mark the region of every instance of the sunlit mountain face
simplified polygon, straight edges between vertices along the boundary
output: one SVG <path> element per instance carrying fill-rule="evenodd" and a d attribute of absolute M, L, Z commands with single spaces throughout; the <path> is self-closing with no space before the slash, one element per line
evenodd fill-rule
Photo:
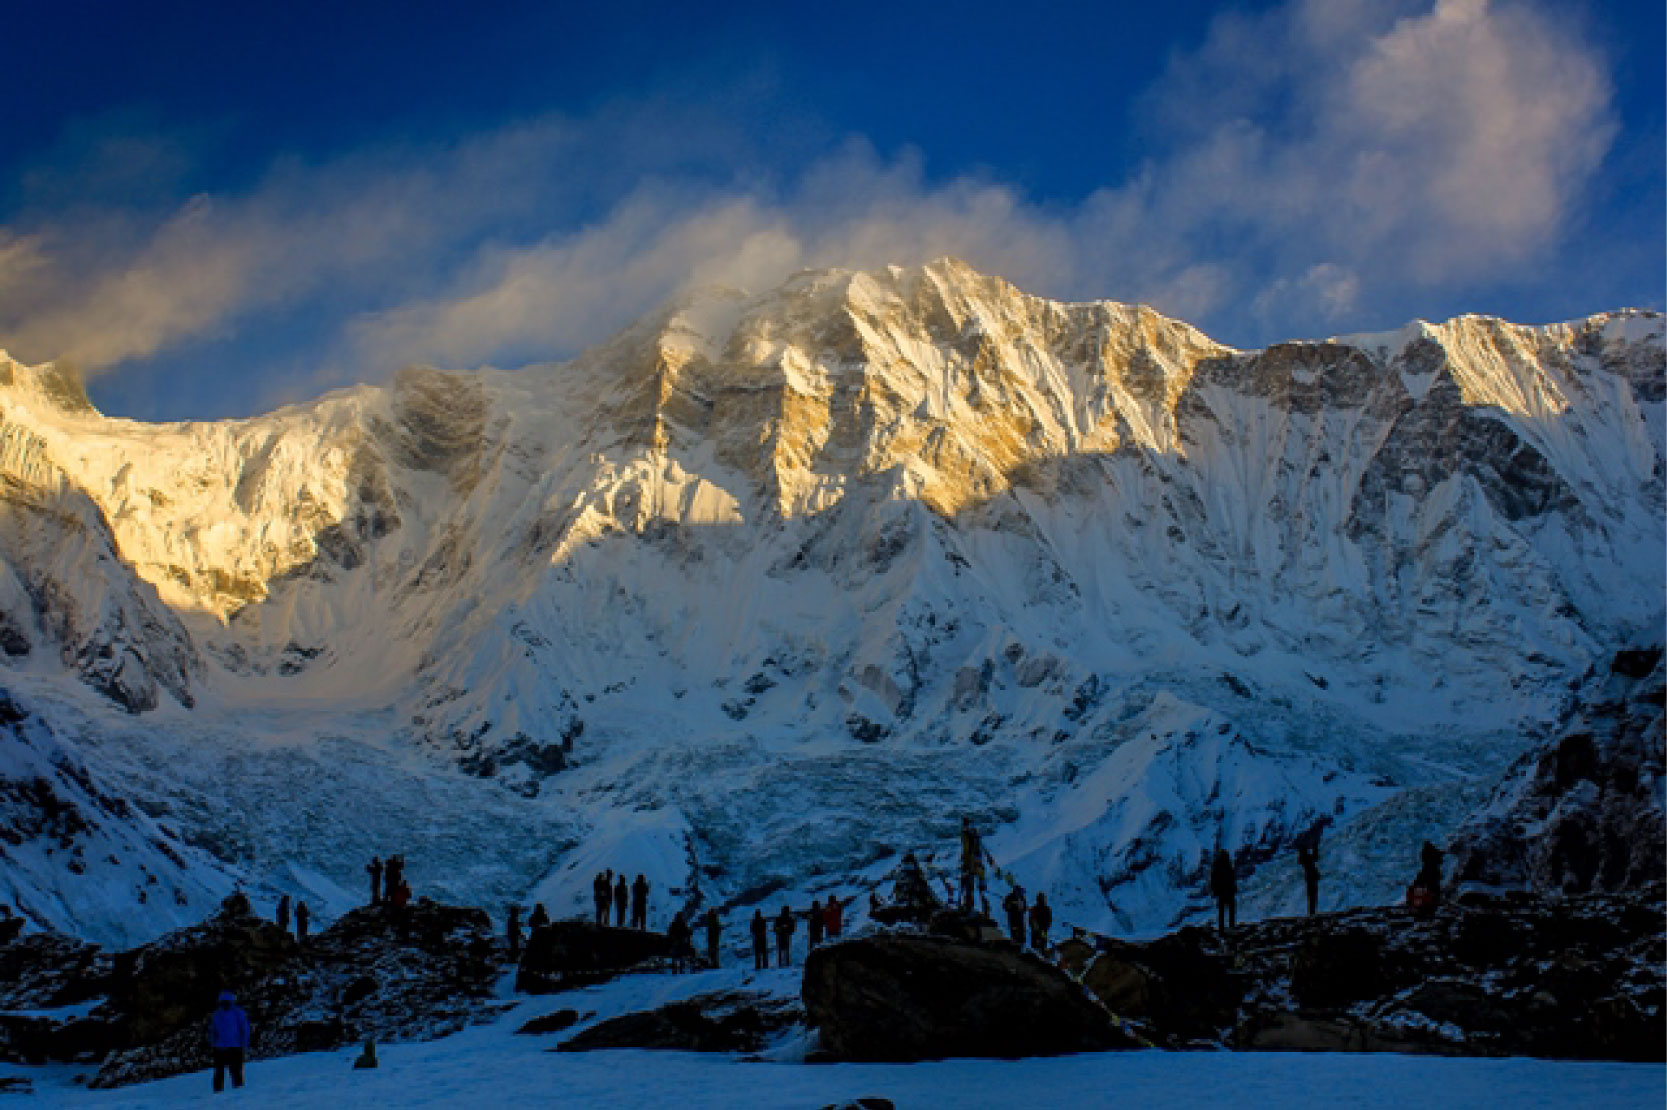
<path fill-rule="evenodd" d="M 976 816 L 1002 866 L 1049 893 L 1063 919 L 1105 931 L 1155 931 L 1203 912 L 1209 853 L 1224 844 L 1246 872 L 1246 912 L 1300 904 L 1292 840 L 1323 831 L 1334 898 L 1382 902 L 1407 881 L 1407 845 L 1446 835 L 1488 796 L 1509 764 L 1560 725 L 1579 681 L 1662 628 L 1663 320 L 1640 310 L 1533 328 L 1475 315 L 1383 333 L 1238 351 L 1142 306 L 1047 301 L 948 259 L 918 268 L 804 272 L 762 295 L 712 287 L 684 296 L 571 362 L 480 373 L 412 366 L 383 387 L 359 387 L 247 420 L 154 425 L 102 417 L 69 373 L 0 359 L 0 683 L 5 686 L 0 894 L 43 922 L 99 939 L 135 940 L 200 917 L 234 885 L 302 894 L 326 912 L 354 904 L 364 858 L 398 848 L 427 887 L 478 905 L 525 898 L 576 912 L 605 865 L 738 904 L 871 882 L 908 850 L 948 854 L 961 814 Z"/>

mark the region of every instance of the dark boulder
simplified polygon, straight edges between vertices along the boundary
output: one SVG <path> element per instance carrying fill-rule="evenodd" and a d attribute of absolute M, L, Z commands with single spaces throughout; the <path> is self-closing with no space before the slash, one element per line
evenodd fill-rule
<path fill-rule="evenodd" d="M 1175 1048 L 1195 1040 L 1216 1038 L 1234 1022 L 1242 989 L 1232 972 L 1231 955 L 1221 948 L 1220 938 L 1212 929 L 1190 928 L 1143 945 L 1105 939 L 1081 976 L 1083 984 L 1117 1017 L 1135 1020 L 1162 1042 Z"/>
<path fill-rule="evenodd" d="M 1291 962 L 1291 986 L 1294 997 L 1305 1008 L 1341 1007 L 1357 1001 L 1376 998 L 1385 993 L 1393 983 L 1383 937 L 1369 929 L 1344 927 L 1336 930 L 1315 930 L 1303 938 Z"/>
<path fill-rule="evenodd" d="M 1460 1046 L 1432 1034 L 1378 1026 L 1344 1015 L 1320 1015 L 1274 1009 L 1255 1009 L 1247 1013 L 1234 1033 L 1233 1043 L 1236 1048 L 1266 1051 L 1384 1052 L 1457 1055 Z"/>
<path fill-rule="evenodd" d="M 78 1016 L 66 1018 L 0 1014 L 0 1060 L 13 1063 L 40 1064 L 52 1062 L 96 1063 L 121 1045 L 119 1028 L 113 1021 L 97 1016 Z"/>
<path fill-rule="evenodd" d="M 807 958 L 802 994 L 809 1023 L 820 1031 L 821 1047 L 832 1059 L 900 1062 L 950 1057 L 1020 1057 L 1130 1047 L 1137 1043 L 1065 973 L 1037 957 L 1007 947 L 968 945 L 937 937 L 899 934 L 864 938 L 818 948 Z"/>
<path fill-rule="evenodd" d="M 562 1032 L 578 1023 L 582 1019 L 578 1011 L 571 1009 L 562 1009 L 528 1021 L 515 1031 L 519 1035 L 541 1035 Z"/>
<path fill-rule="evenodd" d="M 803 1019 L 803 1013 L 796 1005 L 769 996 L 744 992 L 719 992 L 672 1003 L 650 1011 L 633 1013 L 603 1021 L 558 1045 L 559 1052 L 625 1048 L 657 1049 L 708 1052 L 755 1052 L 763 1048 L 770 1039 Z"/>
<path fill-rule="evenodd" d="M 1616 653 L 1611 662 L 1611 672 L 1633 679 L 1644 679 L 1661 663 L 1663 656 L 1663 648 L 1657 645 L 1644 648 L 1624 649 Z"/>
<path fill-rule="evenodd" d="M 556 921 L 532 931 L 517 967 L 516 990 L 532 994 L 553 993 L 606 980 L 625 971 L 673 957 L 672 945 L 664 935 L 648 931 L 598 926 L 586 921 Z"/>
<path fill-rule="evenodd" d="M 966 912 L 956 908 L 947 908 L 933 913 L 928 921 L 927 928 L 930 933 L 968 944 L 997 943 L 1012 943 L 1007 933 L 987 914 Z"/>

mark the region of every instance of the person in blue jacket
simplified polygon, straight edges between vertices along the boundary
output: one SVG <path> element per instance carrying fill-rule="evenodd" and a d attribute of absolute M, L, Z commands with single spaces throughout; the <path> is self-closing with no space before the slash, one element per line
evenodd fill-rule
<path fill-rule="evenodd" d="M 214 1066 L 213 1089 L 217 1093 L 223 1091 L 225 1074 L 229 1070 L 234 1088 L 242 1088 L 244 1057 L 250 1043 L 250 1025 L 245 1011 L 237 1005 L 232 991 L 222 991 L 219 996 L 219 1003 L 211 1018 L 211 1039 Z"/>

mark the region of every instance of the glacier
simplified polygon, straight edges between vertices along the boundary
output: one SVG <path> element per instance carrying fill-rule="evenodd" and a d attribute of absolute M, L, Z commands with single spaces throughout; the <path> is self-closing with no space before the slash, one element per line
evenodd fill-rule
<path fill-rule="evenodd" d="M 1292 912 L 1301 899 L 1291 844 L 1323 833 L 1327 907 L 1392 899 L 1415 868 L 1418 841 L 1443 838 L 1486 798 L 1508 766 L 1568 717 L 1573 690 L 1622 646 L 1660 642 L 1664 615 L 1664 353 L 1661 315 L 1630 310 L 1534 328 L 1476 316 L 1241 352 L 1142 306 L 1049 301 L 945 259 L 922 267 L 806 272 L 767 292 L 698 288 L 573 361 L 504 371 L 423 368 L 246 420 L 149 425 L 100 415 L 71 372 L 0 358 L 0 816 L 0 895 L 39 923 L 109 943 L 134 943 L 206 914 L 229 889 L 304 897 L 326 918 L 357 903 L 369 855 L 403 850 L 417 891 L 490 907 L 541 900 L 556 915 L 585 911 L 595 870 L 643 871 L 657 886 L 656 925 L 683 904 L 743 905 L 871 888 L 911 849 L 945 872 L 961 814 L 978 819 L 1002 870 L 1053 900 L 1067 925 L 1145 935 L 1203 914 L 1206 857 L 1220 843 L 1235 855 L 1246 915 Z"/>

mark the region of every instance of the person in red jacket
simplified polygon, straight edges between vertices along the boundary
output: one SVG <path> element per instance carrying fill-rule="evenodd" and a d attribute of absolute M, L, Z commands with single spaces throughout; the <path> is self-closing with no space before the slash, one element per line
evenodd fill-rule
<path fill-rule="evenodd" d="M 824 909 L 826 933 L 829 940 L 836 940 L 841 936 L 843 924 L 843 913 L 844 905 L 835 893 L 829 897 Z"/>
<path fill-rule="evenodd" d="M 219 996 L 218 1006 L 211 1016 L 211 1045 L 214 1065 L 213 1090 L 217 1093 L 224 1089 L 225 1073 L 229 1071 L 234 1088 L 242 1088 L 244 1058 L 250 1043 L 250 1027 L 246 1012 L 236 1004 L 232 991 L 222 991 Z"/>

